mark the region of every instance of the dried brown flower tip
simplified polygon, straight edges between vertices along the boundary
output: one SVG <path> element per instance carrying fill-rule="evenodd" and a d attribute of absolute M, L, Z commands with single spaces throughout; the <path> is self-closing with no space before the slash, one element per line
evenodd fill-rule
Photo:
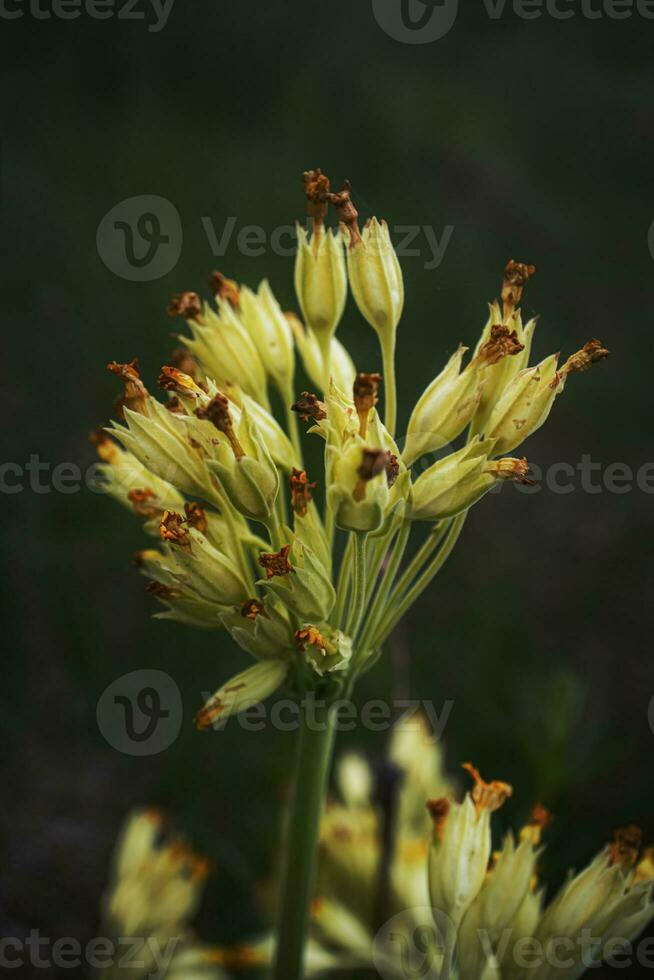
<path fill-rule="evenodd" d="M 324 223 L 328 208 L 328 200 L 330 189 L 330 182 L 328 177 L 319 168 L 304 172 L 303 177 L 304 189 L 307 201 L 307 215 L 313 219 L 314 231 L 318 230 Z"/>
<path fill-rule="evenodd" d="M 357 474 L 359 479 L 353 491 L 353 499 L 358 502 L 364 501 L 366 494 L 366 484 L 386 470 L 389 454 L 385 451 L 381 449 L 366 449 L 362 449 L 362 460 L 357 470 Z"/>
<path fill-rule="evenodd" d="M 124 418 L 123 408 L 128 408 L 129 410 L 142 413 L 148 393 L 140 377 L 138 358 L 134 358 L 131 362 L 127 363 L 110 362 L 107 366 L 107 370 L 121 379 L 124 385 L 124 391 L 114 404 L 115 411 L 119 418 Z"/>
<path fill-rule="evenodd" d="M 361 240 L 361 236 L 358 224 L 358 212 L 354 206 L 351 199 L 351 185 L 347 178 L 344 182 L 342 190 L 338 192 L 328 194 L 328 200 L 336 209 L 338 216 L 339 222 L 346 226 L 350 234 L 350 247 L 353 247 L 357 242 Z"/>
<path fill-rule="evenodd" d="M 252 598 L 254 599 L 249 599 L 242 603 L 240 608 L 242 617 L 255 621 L 259 615 L 265 615 L 263 602 L 262 604 L 259 600 Z"/>
<path fill-rule="evenodd" d="M 188 526 L 193 528 L 202 534 L 206 534 L 208 527 L 208 523 L 204 509 L 195 501 L 184 503 L 184 507 L 186 518 L 186 522 Z"/>
<path fill-rule="evenodd" d="M 615 831 L 613 843 L 609 845 L 610 864 L 615 865 L 620 865 L 623 869 L 628 870 L 634 866 L 637 862 L 640 848 L 642 841 L 642 831 L 636 826 L 632 825 L 628 827 L 619 829 Z"/>
<path fill-rule="evenodd" d="M 508 318 L 520 302 L 524 287 L 528 281 L 536 272 L 535 266 L 517 262 L 511 258 L 505 268 L 501 294 L 503 303 L 504 320 Z"/>
<path fill-rule="evenodd" d="M 476 359 L 489 366 L 495 364 L 506 356 L 513 356 L 524 350 L 524 344 L 519 342 L 516 330 L 511 330 L 503 325 L 493 325 L 489 338 L 480 348 Z"/>
<path fill-rule="evenodd" d="M 379 385 L 383 379 L 381 374 L 360 372 L 356 376 L 353 386 L 353 400 L 359 419 L 360 426 L 359 433 L 362 438 L 366 438 L 369 411 L 377 405 Z"/>
<path fill-rule="evenodd" d="M 389 451 L 387 453 L 386 470 L 387 480 L 389 488 L 393 486 L 399 475 L 400 470 L 398 457 Z"/>
<path fill-rule="evenodd" d="M 187 413 L 179 398 L 176 395 L 166 401 L 165 404 L 165 408 L 169 411 L 174 414 L 178 414 L 183 415 Z"/>
<path fill-rule="evenodd" d="M 157 499 L 155 493 L 148 487 L 143 489 L 133 489 L 128 492 L 127 497 L 131 504 L 136 515 L 146 519 L 161 515 L 162 510 L 161 506 L 157 504 Z"/>
<path fill-rule="evenodd" d="M 188 530 L 183 526 L 185 522 L 180 514 L 166 510 L 162 516 L 159 529 L 161 539 L 177 545 L 187 550 L 191 550 L 191 540 Z"/>
<path fill-rule="evenodd" d="M 113 463 L 117 458 L 119 451 L 117 444 L 109 436 L 103 429 L 99 428 L 90 433 L 89 440 L 94 447 L 98 455 L 104 462 Z"/>
<path fill-rule="evenodd" d="M 169 317 L 182 316 L 186 319 L 198 319 L 202 311 L 202 302 L 197 292 L 185 291 L 172 296 L 166 311 Z"/>
<path fill-rule="evenodd" d="M 209 286 L 214 296 L 219 299 L 225 300 L 234 310 L 240 310 L 240 292 L 239 287 L 236 281 L 230 279 L 220 272 L 216 270 L 209 276 Z"/>
<path fill-rule="evenodd" d="M 187 348 L 183 347 L 178 347 L 173 350 L 170 357 L 170 364 L 182 372 L 197 380 L 198 368 L 198 364 L 195 358 Z"/>
<path fill-rule="evenodd" d="M 259 565 L 264 568 L 269 579 L 275 576 L 283 576 L 290 573 L 294 573 L 294 570 L 288 559 L 288 555 L 290 550 L 290 545 L 285 545 L 280 551 L 273 553 L 262 553 L 258 560 Z"/>
<path fill-rule="evenodd" d="M 302 517 L 306 516 L 308 506 L 312 499 L 311 491 L 316 488 L 317 482 L 308 482 L 307 473 L 294 467 L 290 478 L 291 500 L 293 510 L 297 515 Z"/>
<path fill-rule="evenodd" d="M 559 372 L 560 375 L 566 375 L 587 370 L 591 365 L 600 361 L 610 356 L 610 351 L 604 348 L 599 340 L 595 339 L 591 339 L 581 350 L 570 356 Z"/>
<path fill-rule="evenodd" d="M 313 626 L 309 626 L 298 630 L 294 633 L 294 637 L 300 650 L 304 650 L 306 645 L 313 646 L 317 646 L 321 649 L 325 649 L 326 643 L 325 639 L 317 628 Z"/>
<path fill-rule="evenodd" d="M 230 412 L 229 401 L 222 393 L 218 393 L 205 407 L 201 407 L 196 410 L 196 416 L 201 419 L 205 419 L 213 423 L 215 427 L 226 435 L 236 458 L 242 458 L 245 453 L 239 442 L 234 430 Z"/>
<path fill-rule="evenodd" d="M 510 784 L 500 781 L 494 780 L 488 783 L 483 780 L 478 770 L 470 763 L 466 763 L 462 766 L 472 777 L 475 783 L 471 795 L 479 813 L 485 810 L 492 812 L 498 810 L 513 793 L 513 788 Z"/>
<path fill-rule="evenodd" d="M 550 811 L 541 804 L 536 804 L 533 808 L 528 823 L 520 830 L 520 838 L 521 842 L 529 842 L 533 847 L 537 847 L 541 843 L 542 832 L 552 824 L 554 818 Z"/>
<path fill-rule="evenodd" d="M 301 421 L 306 422 L 310 420 L 319 421 L 326 418 L 325 404 L 314 394 L 304 391 L 301 395 L 297 402 L 291 406 L 291 410 L 297 413 Z"/>
<path fill-rule="evenodd" d="M 529 465 L 526 458 L 518 459 L 509 457 L 505 457 L 490 463 L 484 468 L 484 472 L 488 473 L 494 476 L 498 479 L 510 480 L 525 485 L 531 486 L 535 485 L 534 481 L 528 478 L 529 470 Z"/>
<path fill-rule="evenodd" d="M 161 369 L 161 373 L 158 378 L 157 383 L 160 388 L 166 391 L 175 392 L 182 395 L 197 397 L 198 391 L 198 387 L 192 376 L 175 367 L 164 365 Z"/>
<path fill-rule="evenodd" d="M 147 592 L 160 599 L 165 600 L 170 600 L 179 597 L 181 591 L 175 588 L 156 581 L 149 581 L 145 587 Z"/>
<path fill-rule="evenodd" d="M 441 840 L 443 836 L 446 822 L 451 806 L 450 802 L 445 798 L 441 798 L 434 800 L 429 800 L 426 805 L 429 814 L 433 822 L 435 835 L 437 839 Z"/>

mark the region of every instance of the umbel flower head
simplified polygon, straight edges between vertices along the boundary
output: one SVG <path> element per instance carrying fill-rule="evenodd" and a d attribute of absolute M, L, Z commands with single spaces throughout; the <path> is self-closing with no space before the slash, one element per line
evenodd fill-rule
<path fill-rule="evenodd" d="M 312 909 L 309 975 L 349 975 L 356 969 L 376 969 L 383 977 L 443 976 L 444 939 L 452 938 L 452 975 L 460 980 L 555 980 L 574 980 L 617 949 L 617 943 L 633 941 L 654 917 L 654 864 L 651 851 L 640 852 L 640 833 L 634 826 L 616 832 L 615 837 L 581 872 L 571 875 L 548 901 L 542 878 L 544 858 L 543 836 L 553 819 L 544 806 L 535 805 L 517 834 L 508 831 L 501 840 L 493 836 L 492 817 L 512 795 L 512 787 L 503 781 L 485 781 L 473 765 L 464 764 L 474 784 L 459 802 L 451 781 L 443 774 L 442 755 L 423 717 L 406 716 L 394 727 L 387 762 L 372 767 L 358 754 L 346 754 L 337 765 L 335 795 L 326 810 L 321 827 L 317 887 Z M 271 955 L 271 941 L 265 939 L 231 952 L 232 965 L 265 964 Z"/>
<path fill-rule="evenodd" d="M 471 356 L 461 344 L 430 382 L 407 417 L 406 440 L 397 440 L 394 355 L 405 295 L 402 274 L 386 223 L 371 216 L 361 230 L 350 183 L 335 192 L 326 174 L 311 169 L 303 177 L 311 233 L 299 229 L 295 283 L 301 318 L 282 309 L 267 279 L 252 289 L 214 270 L 210 278 L 210 301 L 187 289 L 171 299 L 167 312 L 187 324 L 172 358 L 157 375 L 161 401 L 147 387 L 137 360 L 110 363 L 107 368 L 123 384 L 112 425 L 94 435 L 105 490 L 141 521 L 152 542 L 134 558 L 161 608 L 159 616 L 204 629 L 224 629 L 255 662 L 219 688 L 195 719 L 202 730 L 216 725 L 283 687 L 293 696 L 315 689 L 334 691 L 348 684 L 378 655 L 385 639 L 451 553 L 468 510 L 500 482 L 530 482 L 521 444 L 543 424 L 570 377 L 609 355 L 599 340 L 591 340 L 559 366 L 556 354 L 529 366 L 536 320 L 523 324 L 519 303 L 535 267 L 512 260 L 506 265 L 500 291 Z M 361 316 L 358 329 L 375 329 L 382 360 L 358 370 L 337 334 L 344 312 L 348 284 Z M 304 467 L 302 428 L 324 445 L 323 467 Z M 427 524 L 427 539 L 404 567 L 402 562 L 412 534 Z M 281 399 L 281 419 L 270 408 Z M 332 215 L 341 229 L 326 227 Z"/>

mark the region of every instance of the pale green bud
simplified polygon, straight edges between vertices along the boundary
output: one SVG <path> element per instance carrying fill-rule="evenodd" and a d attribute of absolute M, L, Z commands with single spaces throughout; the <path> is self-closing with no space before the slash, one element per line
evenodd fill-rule
<path fill-rule="evenodd" d="M 285 545 L 278 553 L 262 554 L 259 559 L 259 563 L 266 571 L 267 578 L 259 583 L 264 586 L 281 601 L 283 605 L 303 621 L 322 621 L 327 620 L 336 600 L 335 590 L 328 573 L 311 548 L 295 537 L 291 545 Z"/>
<path fill-rule="evenodd" d="M 168 567 L 173 579 L 186 591 L 190 591 L 199 597 L 222 606 L 238 605 L 247 598 L 247 591 L 239 570 L 235 563 L 212 546 L 204 535 L 192 527 L 188 527 L 180 515 L 166 511 L 162 517 L 160 533 L 163 540 L 167 542 L 174 562 Z"/>
<path fill-rule="evenodd" d="M 287 314 L 287 318 L 293 332 L 294 337 L 305 371 L 316 388 L 322 392 L 328 392 L 330 377 L 341 390 L 347 391 L 351 390 L 356 374 L 356 368 L 347 350 L 335 335 L 330 340 L 330 356 L 329 377 L 324 365 L 323 357 L 317 337 L 309 328 L 305 329 L 299 319 L 292 314 Z"/>
<path fill-rule="evenodd" d="M 216 458 L 208 462 L 209 469 L 217 475 L 224 490 L 235 509 L 246 517 L 268 525 L 272 520 L 275 501 L 279 490 L 279 474 L 265 443 L 262 441 L 244 410 L 241 415 L 235 442 L 231 446 L 222 441 L 216 448 Z"/>
<path fill-rule="evenodd" d="M 400 266 L 390 238 L 388 227 L 385 221 L 379 222 L 374 216 L 366 225 L 360 237 L 356 237 L 356 233 L 349 231 L 349 242 L 347 250 L 348 273 L 353 296 L 361 313 L 383 340 L 393 336 L 401 316 L 404 302 L 404 285 Z"/>
<path fill-rule="evenodd" d="M 146 590 L 166 607 L 167 611 L 155 614 L 154 618 L 172 620 L 198 628 L 207 629 L 219 629 L 222 625 L 220 617 L 224 609 L 219 604 L 201 597 L 184 583 L 185 576 L 181 566 L 176 564 L 173 548 L 169 548 L 166 554 L 154 549 L 148 549 L 138 552 L 135 558 L 135 562 L 140 571 L 150 580 Z"/>
<path fill-rule="evenodd" d="M 453 516 L 467 509 L 484 495 L 495 482 L 495 477 L 486 471 L 489 453 L 493 451 L 494 443 L 488 440 L 481 442 L 477 438 L 470 444 L 434 463 L 414 482 L 411 506 L 409 513 L 413 520 L 438 520 Z"/>
<path fill-rule="evenodd" d="M 194 719 L 196 727 L 201 730 L 206 730 L 216 723 L 221 723 L 231 716 L 242 712 L 264 700 L 276 691 L 283 684 L 289 669 L 289 660 L 269 658 L 261 661 L 234 677 L 215 692 Z"/>
<path fill-rule="evenodd" d="M 264 406 L 268 406 L 266 372 L 256 345 L 238 315 L 227 302 L 219 301 L 219 314 L 206 304 L 201 315 L 196 319 L 186 321 L 193 335 L 192 339 L 180 337 L 181 341 L 199 361 L 205 373 L 216 381 L 221 388 L 235 383 L 245 392 Z"/>
<path fill-rule="evenodd" d="M 292 628 L 285 610 L 269 597 L 263 601 L 252 599 L 222 614 L 222 622 L 238 645 L 257 659 L 265 659 L 292 655 L 296 651 Z"/>
<path fill-rule="evenodd" d="M 406 444 L 402 456 L 406 465 L 411 466 L 421 455 L 434 451 L 452 443 L 468 424 L 477 409 L 482 389 L 481 371 L 473 369 L 461 372 L 462 362 L 467 348 L 461 346 L 452 356 L 443 370 L 426 389 L 416 404 L 408 424 Z"/>
<path fill-rule="evenodd" d="M 144 529 L 148 533 L 158 536 L 159 518 L 165 509 L 182 511 L 184 504 L 184 498 L 172 484 L 162 479 L 145 467 L 133 453 L 123 450 L 112 440 L 107 437 L 98 436 L 96 440 L 96 448 L 103 462 L 98 468 L 102 478 L 100 488 L 136 515 L 145 519 Z"/>
<path fill-rule="evenodd" d="M 306 661 L 320 677 L 328 673 L 346 669 L 352 656 L 352 640 L 341 631 L 324 624 L 317 627 L 310 624 L 305 624 L 295 632 L 295 638 L 297 645 L 304 655 Z"/>
<path fill-rule="evenodd" d="M 290 472 L 294 465 L 298 464 L 295 450 L 290 440 L 273 415 L 257 402 L 247 396 L 243 396 L 242 401 L 243 410 L 250 418 L 257 436 L 257 440 L 265 446 L 275 464 L 285 471 Z M 234 414 L 235 420 L 240 419 L 240 413 L 235 409 Z"/>
<path fill-rule="evenodd" d="M 343 314 L 347 295 L 347 277 L 342 238 L 338 231 L 335 235 L 330 229 L 325 232 L 323 228 L 315 229 L 310 241 L 306 230 L 297 224 L 298 247 L 296 255 L 294 280 L 297 298 L 305 321 L 316 337 L 321 351 L 328 355 L 330 351 L 330 342 Z"/>
<path fill-rule="evenodd" d="M 519 372 L 504 391 L 492 410 L 486 428 L 486 433 L 488 437 L 496 440 L 495 452 L 499 454 L 509 452 L 517 447 L 546 421 L 556 397 L 563 390 L 565 377 L 557 372 L 558 355 L 551 355 L 536 366 Z"/>
<path fill-rule="evenodd" d="M 241 318 L 258 351 L 267 372 L 273 379 L 285 398 L 292 390 L 294 371 L 294 348 L 292 332 L 288 322 L 272 292 L 268 280 L 263 280 L 256 294 L 246 286 L 240 291 L 241 311 Z"/>
<path fill-rule="evenodd" d="M 342 529 L 374 533 L 382 525 L 390 499 L 388 468 L 390 464 L 390 454 L 382 449 L 369 449 L 358 436 L 352 438 L 346 448 L 341 450 L 331 446 L 327 447 L 329 482 L 327 494 L 329 505 L 333 512 L 336 525 Z"/>

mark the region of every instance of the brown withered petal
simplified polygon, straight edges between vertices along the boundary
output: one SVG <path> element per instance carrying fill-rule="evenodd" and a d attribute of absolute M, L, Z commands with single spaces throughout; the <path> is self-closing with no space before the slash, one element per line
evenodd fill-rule
<path fill-rule="evenodd" d="M 208 522 L 204 510 L 197 502 L 194 501 L 185 503 L 184 507 L 186 518 L 186 523 L 200 533 L 206 534 L 208 527 Z"/>
<path fill-rule="evenodd" d="M 163 540 L 168 541 L 186 549 L 190 549 L 191 545 L 189 531 L 183 526 L 185 523 L 184 518 L 178 513 L 165 510 L 162 516 L 159 529 L 160 536 Z"/>
<path fill-rule="evenodd" d="M 471 795 L 478 812 L 486 810 L 492 813 L 499 809 L 503 804 L 513 793 L 513 787 L 505 782 L 494 780 L 488 783 L 483 780 L 478 770 L 470 763 L 465 763 L 462 767 L 471 775 L 475 783 Z"/>
<path fill-rule="evenodd" d="M 539 827 L 542 829 L 547 829 L 553 823 L 554 819 L 553 815 L 546 807 L 541 804 L 535 804 L 532 810 L 529 821 L 529 825 Z"/>
<path fill-rule="evenodd" d="M 165 403 L 165 408 L 169 411 L 174 414 L 186 414 L 186 411 L 179 398 L 176 395 L 169 399 Z"/>
<path fill-rule="evenodd" d="M 294 633 L 294 637 L 300 650 L 304 650 L 306 645 L 319 647 L 321 649 L 325 649 L 325 642 L 324 638 L 318 629 L 312 625 L 298 630 Z"/>
<path fill-rule="evenodd" d="M 581 350 L 572 355 L 568 359 L 562 368 L 560 373 L 566 374 L 585 371 L 593 364 L 598 362 L 610 356 L 610 351 L 604 348 L 599 340 L 595 339 L 591 339 Z"/>
<path fill-rule="evenodd" d="M 351 235 L 350 246 L 353 247 L 361 238 L 358 222 L 358 212 L 354 206 L 351 199 L 351 186 L 350 181 L 346 179 L 343 184 L 342 190 L 338 192 L 329 193 L 328 196 L 329 203 L 333 205 L 337 212 L 339 221 L 346 226 Z"/>
<path fill-rule="evenodd" d="M 147 592 L 163 600 L 170 600 L 176 598 L 181 594 L 180 590 L 173 587 L 168 586 L 156 581 L 149 581 L 145 587 Z"/>
<path fill-rule="evenodd" d="M 148 392 L 140 378 L 138 357 L 127 363 L 110 362 L 106 369 L 121 379 L 124 385 L 124 393 L 114 402 L 114 407 L 119 418 L 123 418 L 123 407 L 137 412 L 141 411 L 144 402 L 148 396 Z"/>
<path fill-rule="evenodd" d="M 294 466 L 290 479 L 291 499 L 292 507 L 295 513 L 302 517 L 306 515 L 308 506 L 312 499 L 312 495 L 311 491 L 316 488 L 317 482 L 309 482 L 305 471 L 297 469 Z"/>
<path fill-rule="evenodd" d="M 160 388 L 166 391 L 171 391 L 188 396 L 197 396 L 196 384 L 192 376 L 173 366 L 164 365 L 158 378 L 157 383 Z"/>
<path fill-rule="evenodd" d="M 265 569 L 267 578 L 271 578 L 275 576 L 283 576 L 290 573 L 294 573 L 294 570 L 288 559 L 288 555 L 290 550 L 290 545 L 285 545 L 279 552 L 271 553 L 262 553 L 258 560 L 260 566 Z"/>
<path fill-rule="evenodd" d="M 451 803 L 445 798 L 441 798 L 434 800 L 429 800 L 426 805 L 429 814 L 434 824 L 434 830 L 437 838 L 441 840 L 444 831 L 445 823 L 449 814 Z"/>
<path fill-rule="evenodd" d="M 642 831 L 636 826 L 632 825 L 628 827 L 619 829 L 615 831 L 613 843 L 609 845 L 610 860 L 612 865 L 619 865 L 627 870 L 634 866 L 637 862 L 640 848 L 642 841 Z"/>
<path fill-rule="evenodd" d="M 518 459 L 509 457 L 505 457 L 488 464 L 485 468 L 485 472 L 489 473 L 499 479 L 514 481 L 524 485 L 532 486 L 536 483 L 528 478 L 529 470 L 529 463 L 525 457 Z"/>
<path fill-rule="evenodd" d="M 524 349 L 524 345 L 518 339 L 516 329 L 511 331 L 507 326 L 493 324 L 489 338 L 480 348 L 477 358 L 489 366 L 497 363 L 506 356 L 514 356 Z"/>
<path fill-rule="evenodd" d="M 242 617 L 255 621 L 259 615 L 264 614 L 264 605 L 258 599 L 249 599 L 242 603 L 240 608 Z"/>
<path fill-rule="evenodd" d="M 303 173 L 304 190 L 307 201 L 307 213 L 314 221 L 314 225 L 322 225 L 328 209 L 328 197 L 330 189 L 330 182 L 328 177 L 318 168 Z"/>
<path fill-rule="evenodd" d="M 157 499 L 155 493 L 148 487 L 143 489 L 133 489 L 128 492 L 127 497 L 131 504 L 136 515 L 145 518 L 149 518 L 160 515 L 162 511 L 162 507 L 156 503 Z"/>
<path fill-rule="evenodd" d="M 211 273 L 209 280 L 209 286 L 214 296 L 227 301 L 233 309 L 240 310 L 240 293 L 238 285 L 235 281 L 228 278 L 220 272 L 216 270 Z"/>
<path fill-rule="evenodd" d="M 196 292 L 189 291 L 185 291 L 172 296 L 166 311 L 169 317 L 182 316 L 186 319 L 195 319 L 199 317 L 202 311 L 202 305 L 200 297 Z"/>
<path fill-rule="evenodd" d="M 104 430 L 98 428 L 90 433 L 89 440 L 94 447 L 98 455 L 104 462 L 111 463 L 115 461 L 118 455 L 119 451 L 117 444 L 109 436 Z"/>
<path fill-rule="evenodd" d="M 358 476 L 365 482 L 369 482 L 385 470 L 389 461 L 387 452 L 381 449 L 366 449 L 362 449 L 362 461 L 357 471 Z"/>
<path fill-rule="evenodd" d="M 389 451 L 387 452 L 386 469 L 387 480 L 389 488 L 390 488 L 394 485 L 398 478 L 400 469 L 398 457 Z"/>
<path fill-rule="evenodd" d="M 229 405 L 229 401 L 222 393 L 218 393 L 205 407 L 201 407 L 196 410 L 196 416 L 201 419 L 205 419 L 212 422 L 215 427 L 220 431 L 226 434 L 233 429 L 233 423 L 231 417 Z"/>
<path fill-rule="evenodd" d="M 301 395 L 297 402 L 291 406 L 291 410 L 297 413 L 301 421 L 306 422 L 310 420 L 319 421 L 327 417 L 324 403 L 318 399 L 317 395 L 304 391 Z"/>
<path fill-rule="evenodd" d="M 524 287 L 529 280 L 536 272 L 535 266 L 518 262 L 512 259 L 505 266 L 502 288 L 503 311 L 505 320 L 511 314 L 520 301 Z"/>

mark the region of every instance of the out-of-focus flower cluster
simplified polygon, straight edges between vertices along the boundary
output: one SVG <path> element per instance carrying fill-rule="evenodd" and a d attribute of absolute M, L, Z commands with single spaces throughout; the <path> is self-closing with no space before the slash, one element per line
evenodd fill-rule
<path fill-rule="evenodd" d="M 475 784 L 459 803 L 450 781 L 443 775 L 440 751 L 421 718 L 414 717 L 395 726 L 386 763 L 373 769 L 359 754 L 346 755 L 336 768 L 337 797 L 328 805 L 321 828 L 317 890 L 313 908 L 307 975 L 332 975 L 340 969 L 371 968 L 387 980 L 405 980 L 410 976 L 440 976 L 447 945 L 451 945 L 453 976 L 461 980 L 576 980 L 607 951 L 634 940 L 654 917 L 654 848 L 640 854 L 640 833 L 636 827 L 626 828 L 579 873 L 572 873 L 548 902 L 540 876 L 545 850 L 541 840 L 553 817 L 539 804 L 516 836 L 510 830 L 494 848 L 490 818 L 512 794 L 512 786 L 500 781 L 485 782 L 473 766 L 465 764 Z M 233 970 L 254 966 L 264 967 L 271 957 L 274 942 L 268 938 L 224 953 Z"/>
<path fill-rule="evenodd" d="M 559 366 L 557 354 L 528 365 L 536 321 L 523 322 L 518 303 L 534 268 L 511 260 L 506 267 L 500 300 L 495 300 L 471 358 L 461 345 L 414 405 L 402 441 L 396 438 L 394 351 L 404 299 L 402 273 L 385 223 L 372 218 L 361 230 L 348 183 L 336 193 L 320 170 L 304 174 L 311 231 L 299 227 L 294 286 L 304 322 L 281 308 L 266 280 L 254 291 L 215 272 L 211 278 L 212 304 L 192 292 L 179 293 L 170 301 L 169 314 L 185 319 L 189 331 L 157 380 L 165 400 L 157 400 L 143 383 L 137 361 L 108 365 L 124 385 L 113 427 L 95 434 L 107 491 L 138 516 L 158 545 L 138 552 L 135 561 L 163 610 L 159 615 L 203 629 L 225 628 L 256 663 L 220 687 L 196 717 L 202 729 L 265 698 L 283 685 L 294 691 L 342 682 L 362 668 L 439 566 L 439 541 L 446 558 L 467 510 L 500 480 L 529 481 L 527 460 L 510 456 L 545 420 L 568 378 L 609 353 L 594 339 Z M 376 408 L 384 380 L 378 372 L 358 372 L 335 334 L 345 311 L 348 281 L 357 306 L 379 337 L 385 374 L 383 422 Z M 324 472 L 309 475 L 304 468 L 299 422 L 324 441 Z M 396 583 L 410 531 L 425 521 L 432 527 L 429 546 Z M 310 383 L 316 391 L 298 391 L 296 353 Z M 324 228 L 330 206 L 336 210 L 341 230 Z M 280 422 L 270 405 L 283 405 Z M 350 532 L 346 546 L 337 531 Z"/>

